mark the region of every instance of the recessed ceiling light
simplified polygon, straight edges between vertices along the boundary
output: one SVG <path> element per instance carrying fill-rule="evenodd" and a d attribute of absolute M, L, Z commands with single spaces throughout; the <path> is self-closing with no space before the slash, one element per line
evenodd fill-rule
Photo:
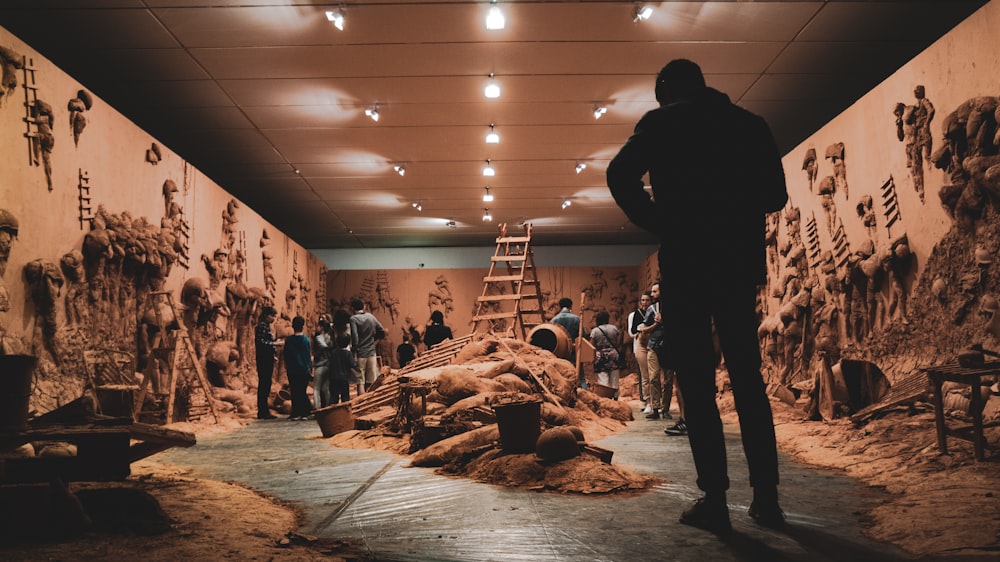
<path fill-rule="evenodd" d="M 343 30 L 344 26 L 345 18 L 342 9 L 335 10 L 329 10 L 325 12 L 328 21 L 332 22 L 338 30 Z"/>
<path fill-rule="evenodd" d="M 412 207 L 418 211 L 422 211 L 422 204 L 419 202 L 413 202 L 411 205 Z"/>
<path fill-rule="evenodd" d="M 490 130 L 487 134 L 484 141 L 488 144 L 499 144 L 500 138 L 499 134 L 495 132 L 494 128 L 494 124 L 490 123 Z"/>
<path fill-rule="evenodd" d="M 505 18 L 501 10 L 496 4 L 496 0 L 492 0 L 491 5 L 486 20 L 486 28 L 489 30 L 495 30 L 504 29 L 505 25 Z"/>
<path fill-rule="evenodd" d="M 494 78 L 494 74 L 490 72 L 489 76 L 489 80 L 484 90 L 485 97 L 493 99 L 500 97 L 500 87 Z"/>

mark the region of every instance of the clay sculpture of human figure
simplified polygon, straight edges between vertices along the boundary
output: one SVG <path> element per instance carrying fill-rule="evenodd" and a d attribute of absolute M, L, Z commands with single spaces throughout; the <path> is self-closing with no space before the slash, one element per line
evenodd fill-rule
<path fill-rule="evenodd" d="M 778 463 L 772 414 L 762 375 L 755 306 L 758 287 L 766 283 L 765 215 L 782 209 L 788 200 L 780 153 L 765 120 L 731 103 L 726 95 L 706 86 L 700 67 L 691 61 L 680 59 L 669 62 L 656 77 L 655 94 L 660 106 L 642 117 L 630 138 L 608 165 L 607 180 L 614 199 L 632 222 L 660 238 L 658 261 L 661 278 L 661 313 L 667 333 L 661 359 L 665 367 L 675 369 L 684 399 L 688 435 L 697 473 L 697 484 L 706 494 L 681 515 L 680 522 L 725 535 L 731 531 L 726 495 L 729 483 L 723 426 L 716 402 L 716 367 L 718 360 L 714 344 L 713 325 L 716 329 L 732 386 L 753 493 L 748 515 L 758 524 L 775 527 L 783 525 L 784 514 L 778 503 Z M 652 199 L 643 184 L 647 172 L 652 188 Z M 727 166 L 718 166 L 719 155 L 727 155 Z"/>

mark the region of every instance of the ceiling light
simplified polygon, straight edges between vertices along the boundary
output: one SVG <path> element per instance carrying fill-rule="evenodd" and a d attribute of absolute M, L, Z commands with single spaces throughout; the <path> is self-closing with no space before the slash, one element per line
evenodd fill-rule
<path fill-rule="evenodd" d="M 607 107 L 603 106 L 595 106 L 593 110 L 593 114 L 595 119 L 600 119 L 607 111 Z"/>
<path fill-rule="evenodd" d="M 584 163 L 577 163 L 575 169 L 576 173 L 578 174 L 582 172 L 588 166 Z"/>
<path fill-rule="evenodd" d="M 494 124 L 490 123 L 490 132 L 486 136 L 484 141 L 488 144 L 499 144 L 500 140 L 499 135 L 495 132 L 494 128 Z"/>
<path fill-rule="evenodd" d="M 422 211 L 422 204 L 419 202 L 413 202 L 411 205 L 412 207 L 418 211 Z"/>
<path fill-rule="evenodd" d="M 378 106 L 376 103 L 375 105 L 365 110 L 365 115 L 369 116 L 373 121 L 378 122 L 379 120 L 379 111 Z"/>
<path fill-rule="evenodd" d="M 448 220 L 444 225 L 450 228 L 456 228 L 457 224 L 455 220 Z"/>
<path fill-rule="evenodd" d="M 496 4 L 496 0 L 493 0 L 486 19 L 486 28 L 489 30 L 495 30 L 504 29 L 505 25 L 505 19 L 503 14 L 499 7 Z"/>
<path fill-rule="evenodd" d="M 490 213 L 489 208 L 485 208 L 484 210 L 484 214 L 482 218 L 483 222 L 488 222 L 492 221 L 492 216 Z"/>
<path fill-rule="evenodd" d="M 483 169 L 483 176 L 491 176 L 489 177 L 495 176 L 495 169 L 493 168 L 489 159 L 487 159 L 486 164 Z"/>
<path fill-rule="evenodd" d="M 485 192 L 482 198 L 483 202 L 491 202 L 495 199 L 493 195 L 490 191 L 490 187 L 486 185 L 485 190 Z"/>
<path fill-rule="evenodd" d="M 404 166 L 402 165 L 396 165 L 395 164 L 394 169 L 400 176 L 404 176 L 406 171 Z"/>
<path fill-rule="evenodd" d="M 572 205 L 572 202 L 568 199 L 566 199 L 562 201 L 561 206 L 562 209 L 566 209 L 568 207 Z"/>
<path fill-rule="evenodd" d="M 500 97 L 500 88 L 499 84 L 495 81 L 493 72 L 488 75 L 490 79 L 485 88 L 484 93 L 485 97 L 493 99 Z"/>
<path fill-rule="evenodd" d="M 342 9 L 338 9 L 336 10 L 329 10 L 325 12 L 328 21 L 332 22 L 338 30 L 343 30 L 345 18 Z"/>
<path fill-rule="evenodd" d="M 653 9 L 649 6 L 641 6 L 637 4 L 635 7 L 633 14 L 633 22 L 638 22 L 641 20 L 648 20 L 653 13 Z"/>

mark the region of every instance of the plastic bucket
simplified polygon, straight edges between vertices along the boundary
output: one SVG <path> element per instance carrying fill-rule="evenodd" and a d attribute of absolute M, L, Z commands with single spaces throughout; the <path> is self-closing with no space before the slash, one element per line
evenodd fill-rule
<path fill-rule="evenodd" d="M 0 355 L 0 384 L 4 385 L 0 391 L 0 433 L 18 433 L 26 430 L 33 373 L 37 360 L 36 356 L 26 355 Z"/>
<path fill-rule="evenodd" d="M 343 432 L 355 429 L 355 425 L 349 401 L 337 404 L 328 406 L 314 411 L 313 414 L 321 430 L 323 437 L 330 437 Z"/>
<path fill-rule="evenodd" d="M 537 440 L 540 435 L 541 401 L 507 403 L 492 406 L 497 421 L 502 451 L 509 453 L 527 454 L 535 451 Z"/>

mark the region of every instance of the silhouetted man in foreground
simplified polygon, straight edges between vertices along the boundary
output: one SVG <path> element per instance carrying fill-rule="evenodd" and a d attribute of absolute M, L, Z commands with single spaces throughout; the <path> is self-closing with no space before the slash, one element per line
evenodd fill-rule
<path fill-rule="evenodd" d="M 777 498 L 778 475 L 776 445 L 772 414 L 762 378 L 755 308 L 756 287 L 766 282 L 765 239 L 765 214 L 780 210 L 788 200 L 783 171 L 777 147 L 767 124 L 759 117 L 732 104 L 727 96 L 706 86 L 700 68 L 692 61 L 677 59 L 666 65 L 657 76 L 655 92 L 660 108 L 646 113 L 607 170 L 607 181 L 614 198 L 632 222 L 660 237 L 661 308 L 667 342 L 659 353 L 662 367 L 675 369 L 681 393 L 685 398 L 688 434 L 698 476 L 697 485 L 706 494 L 681 515 L 680 522 L 723 534 L 731 530 L 725 493 L 729 486 L 723 428 L 716 402 L 715 369 L 717 362 L 712 333 L 714 321 L 731 382 L 754 494 L 749 514 L 759 525 L 782 526 L 784 517 Z M 654 198 L 643 189 L 642 177 L 648 171 Z"/>

